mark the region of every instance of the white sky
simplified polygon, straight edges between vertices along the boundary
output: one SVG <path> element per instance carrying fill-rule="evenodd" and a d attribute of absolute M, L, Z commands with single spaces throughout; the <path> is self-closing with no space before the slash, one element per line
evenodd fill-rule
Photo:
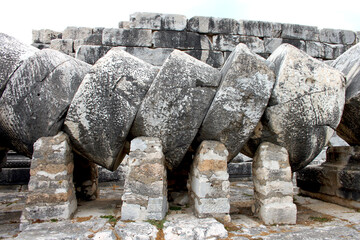
<path fill-rule="evenodd" d="M 55 1 L 45 0 L 0 0 L 1 11 L 0 16 L 0 31 L 15 37 L 24 42 L 30 44 L 31 42 L 32 29 L 42 29 L 46 28 L 62 32 L 67 26 L 88 27 L 117 27 L 119 21 L 129 21 L 129 15 L 134 12 L 151 12 L 179 14 L 186 15 L 188 19 L 194 16 L 210 16 L 249 20 L 256 20 L 317 26 L 321 28 L 333 28 L 360 31 L 360 0 L 299 0 L 295 1 L 289 0 L 179 0 L 175 1 L 167 0 L 61 0 Z"/>

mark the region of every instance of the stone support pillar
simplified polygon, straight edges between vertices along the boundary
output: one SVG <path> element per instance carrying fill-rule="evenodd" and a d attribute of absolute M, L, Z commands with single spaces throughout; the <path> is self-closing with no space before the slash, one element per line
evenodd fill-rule
<path fill-rule="evenodd" d="M 37 140 L 34 145 L 34 151 L 31 163 L 30 174 L 30 180 L 28 186 L 29 193 L 28 193 L 25 207 L 22 214 L 21 221 L 23 226 L 37 220 L 64 219 L 70 219 L 77 207 L 77 203 L 73 181 L 73 171 L 74 167 L 72 150 L 70 145 L 68 136 L 62 132 L 52 137 L 43 137 Z"/>
<path fill-rule="evenodd" d="M 228 152 L 224 144 L 216 141 L 203 141 L 198 148 L 189 174 L 188 187 L 191 201 L 194 205 L 195 215 L 200 218 L 213 216 L 214 217 L 222 217 L 226 220 L 229 220 L 230 205 L 229 196 L 230 189 L 229 176 L 227 172 L 227 168 Z"/>
<path fill-rule="evenodd" d="M 254 192 L 255 202 L 252 208 L 253 212 L 262 219 L 264 223 L 268 225 L 275 224 L 296 224 L 296 218 L 297 210 L 296 206 L 293 202 L 293 195 L 292 174 L 290 166 L 288 153 L 286 149 L 268 142 L 263 142 L 258 148 L 253 160 L 253 166 L 252 173 L 253 171 Z"/>
<path fill-rule="evenodd" d="M 121 220 L 145 220 L 147 219 L 160 220 L 164 218 L 168 210 L 167 191 L 167 176 L 165 164 L 165 159 L 161 142 L 158 138 L 144 137 L 138 137 L 131 141 L 130 153 L 127 159 L 128 169 L 125 180 L 124 193 L 122 197 L 123 203 L 121 211 Z"/>

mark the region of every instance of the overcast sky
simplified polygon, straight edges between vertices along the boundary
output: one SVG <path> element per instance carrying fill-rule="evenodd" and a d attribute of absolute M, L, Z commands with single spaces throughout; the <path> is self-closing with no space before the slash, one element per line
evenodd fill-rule
<path fill-rule="evenodd" d="M 13 36 L 30 45 L 32 29 L 50 29 L 62 32 L 67 26 L 90 27 L 117 27 L 119 21 L 129 20 L 129 15 L 134 12 L 153 12 L 186 15 L 189 19 L 193 16 L 210 16 L 249 20 L 257 20 L 318 26 L 320 28 L 333 28 L 360 31 L 360 0 L 343 0 L 339 1 L 327 0 L 299 0 L 295 1 L 289 0 L 179 0 L 175 1 L 167 0 L 61 0 L 55 1 L 43 0 L 0 0 L 1 9 L 0 18 L 0 31 Z"/>

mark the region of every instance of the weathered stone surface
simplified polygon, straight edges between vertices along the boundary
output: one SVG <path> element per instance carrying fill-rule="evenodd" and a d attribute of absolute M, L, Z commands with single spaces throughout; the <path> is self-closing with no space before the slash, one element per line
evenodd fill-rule
<path fill-rule="evenodd" d="M 31 165 L 29 187 L 25 207 L 22 214 L 22 224 L 25 225 L 36 220 L 65 219 L 71 218 L 77 207 L 77 201 L 75 195 L 75 190 L 72 177 L 74 168 L 72 150 L 70 145 L 68 136 L 61 132 L 53 137 L 43 137 L 36 141 L 34 145 L 34 152 Z"/>
<path fill-rule="evenodd" d="M 277 38 L 281 36 L 282 27 L 280 23 L 267 22 L 259 21 L 244 20 L 240 20 L 241 27 L 240 30 L 240 34 L 249 36 L 266 37 Z"/>
<path fill-rule="evenodd" d="M 174 14 L 162 14 L 162 24 L 161 28 L 162 30 L 181 31 L 185 30 L 187 26 L 187 20 L 186 16 L 182 15 Z"/>
<path fill-rule="evenodd" d="M 166 48 L 158 48 L 152 49 L 154 48 L 138 47 L 126 47 L 125 50 L 126 51 L 136 57 L 142 60 L 155 66 L 162 66 L 162 65 L 174 49 Z"/>
<path fill-rule="evenodd" d="M 130 29 L 131 22 L 129 21 L 120 21 L 118 25 L 119 28 L 126 29 Z"/>
<path fill-rule="evenodd" d="M 269 100 L 275 81 L 275 76 L 273 72 L 267 65 L 266 61 L 252 52 L 243 44 L 239 44 L 232 53 L 221 70 L 222 78 L 220 86 L 201 126 L 197 139 L 199 142 L 204 140 L 211 139 L 224 143 L 229 152 L 229 160 L 236 156 L 250 137 L 264 112 Z"/>
<path fill-rule="evenodd" d="M 32 37 L 33 43 L 39 43 L 50 44 L 52 39 L 61 39 L 62 37 L 62 33 L 47 29 L 43 29 L 39 30 L 33 30 L 32 33 Z"/>
<path fill-rule="evenodd" d="M 255 131 L 255 135 L 252 138 L 253 142 L 248 145 L 254 150 L 261 141 L 267 141 L 285 147 L 289 153 L 292 170 L 296 171 L 304 167 L 316 157 L 327 143 L 340 121 L 345 100 L 345 80 L 343 76 L 340 72 L 324 63 L 312 58 L 303 52 L 288 44 L 283 44 L 267 59 L 275 65 L 275 74 L 277 79 L 267 108 L 261 122 Z"/>
<path fill-rule="evenodd" d="M 140 104 L 157 73 L 157 69 L 150 65 L 118 48 L 113 48 L 91 68 L 91 70 L 84 78 L 72 102 L 66 117 L 65 126 L 65 130 L 69 135 L 77 152 L 88 159 L 110 170 L 115 170 L 120 163 L 124 155 L 123 149 L 125 145 L 127 136 L 130 128 Z"/>
<path fill-rule="evenodd" d="M 188 22 L 188 30 L 194 32 L 202 33 L 219 34 L 219 33 L 224 34 L 239 34 L 240 26 L 239 22 L 233 19 L 227 18 L 218 18 L 210 17 L 197 16 L 190 18 Z"/>
<path fill-rule="evenodd" d="M 307 40 L 314 41 L 318 41 L 319 39 L 319 31 L 317 27 L 294 24 L 282 24 L 282 28 L 281 37 L 283 38 L 292 39 Z"/>
<path fill-rule="evenodd" d="M 149 13 L 145 12 L 137 12 L 135 13 L 130 15 L 130 23 L 129 27 L 132 28 L 148 29 L 155 30 L 165 30 L 178 31 L 182 31 L 186 28 L 187 24 L 187 21 L 186 16 L 183 15 L 171 14 Z"/>
<path fill-rule="evenodd" d="M 144 137 L 139 137 L 131 141 L 131 148 L 127 162 L 128 170 L 125 178 L 124 193 L 122 197 L 123 204 L 121 211 L 121 220 L 145 220 L 147 219 L 161 220 L 165 217 L 168 210 L 167 193 L 167 174 L 165 164 L 165 158 L 160 140 L 156 138 Z"/>
<path fill-rule="evenodd" d="M 293 202 L 293 193 L 292 176 L 288 154 L 285 148 L 264 141 L 258 148 L 253 161 L 253 171 L 254 192 L 255 202 L 251 210 L 260 217 L 266 225 L 277 224 L 296 224 L 296 212 L 297 214 L 296 206 Z"/>
<path fill-rule="evenodd" d="M 103 29 L 102 42 L 103 45 L 112 46 L 119 46 L 140 47 L 151 47 L 152 45 L 152 34 L 151 30 L 141 29 L 128 29 L 108 28 Z"/>
<path fill-rule="evenodd" d="M 111 48 L 112 47 L 104 46 L 97 46 L 81 45 L 83 46 L 79 46 L 76 51 L 75 58 L 90 64 L 92 65 L 96 63 L 96 61 L 104 56 Z"/>
<path fill-rule="evenodd" d="M 214 48 L 215 50 L 226 51 L 233 51 L 235 48 L 239 43 L 243 43 L 247 45 L 250 49 L 251 50 L 256 53 L 262 53 L 265 51 L 264 44 L 263 40 L 257 37 L 250 36 L 230 35 L 215 35 L 213 38 L 213 42 Z"/>
<path fill-rule="evenodd" d="M 1 44 L 0 53 L 0 98 L 4 90 L 9 79 L 14 72 L 23 62 L 26 59 L 38 51 L 36 48 L 26 45 L 22 43 L 16 39 L 10 36 L 0 32 L 0 46 Z"/>
<path fill-rule="evenodd" d="M 51 41 L 50 47 L 51 49 L 59 51 L 65 54 L 69 55 L 69 54 L 74 52 L 74 43 L 72 39 L 55 39 Z"/>
<path fill-rule="evenodd" d="M 320 40 L 321 42 L 330 43 L 336 43 L 349 45 L 354 44 L 356 40 L 356 36 L 355 32 L 347 30 L 333 29 L 321 29 L 320 32 Z"/>
<path fill-rule="evenodd" d="M 133 125 L 131 132 L 133 136 L 146 136 L 157 137 L 161 139 L 163 145 L 168 167 L 173 168 L 179 165 L 193 140 L 216 92 L 215 88 L 219 85 L 220 75 L 219 71 L 204 63 L 178 50 L 174 50 L 162 67 L 159 72 L 140 107 Z"/>
<path fill-rule="evenodd" d="M 154 226 L 149 223 L 145 222 L 124 222 L 120 221 L 115 225 L 115 230 L 118 236 L 122 239 L 128 239 L 155 240 L 157 235 L 158 229 Z"/>
<path fill-rule="evenodd" d="M 82 27 L 68 27 L 63 31 L 62 35 L 62 39 L 74 39 L 72 40 L 80 39 L 84 39 L 92 35 L 93 34 L 93 30 L 92 28 Z"/>
<path fill-rule="evenodd" d="M 346 100 L 344 110 L 341 121 L 337 129 L 337 134 L 341 137 L 351 145 L 360 145 L 360 137 L 359 139 L 360 125 L 359 120 L 357 116 L 360 109 L 360 104 L 359 106 L 360 98 L 360 43 L 351 48 L 335 60 L 331 65 L 342 72 L 346 77 L 347 81 L 346 96 Z"/>
<path fill-rule="evenodd" d="M 319 42 L 310 41 L 306 41 L 306 53 L 310 55 L 311 57 L 318 58 L 324 58 L 325 53 L 324 44 Z"/>
<path fill-rule="evenodd" d="M 220 51 L 215 51 L 209 50 L 211 51 L 203 50 L 189 50 L 184 52 L 196 58 L 197 59 L 202 61 L 206 63 L 215 68 L 219 68 L 223 66 L 224 62 L 224 57 L 222 52 Z"/>
<path fill-rule="evenodd" d="M 191 32 L 187 32 L 165 31 L 156 31 L 153 35 L 153 44 L 155 48 L 174 48 L 184 50 L 193 50 L 191 49 L 200 50 L 211 50 L 212 45 L 209 39 L 206 35 L 201 35 L 197 33 Z"/>
<path fill-rule="evenodd" d="M 283 43 L 286 43 L 290 44 L 303 51 L 306 51 L 306 42 L 302 40 L 296 39 L 283 39 Z"/>
<path fill-rule="evenodd" d="M 31 156 L 34 142 L 41 137 L 56 134 L 62 127 L 66 112 L 74 95 L 84 76 L 90 68 L 90 65 L 53 50 L 43 50 L 37 52 L 23 63 L 12 76 L 0 100 L 0 126 L 5 136 L 9 141 L 10 147 L 18 152 L 30 157 Z"/>
<path fill-rule="evenodd" d="M 282 39 L 280 38 L 265 38 L 264 41 L 264 52 L 266 53 L 270 53 L 270 54 L 274 52 L 282 43 Z"/>
<path fill-rule="evenodd" d="M 335 59 L 345 52 L 346 50 L 345 46 L 341 44 L 328 44 L 324 43 L 324 58 L 327 59 Z"/>

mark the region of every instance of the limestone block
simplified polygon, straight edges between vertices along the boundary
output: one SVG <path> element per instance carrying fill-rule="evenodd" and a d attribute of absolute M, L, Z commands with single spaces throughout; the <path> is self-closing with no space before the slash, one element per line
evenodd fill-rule
<path fill-rule="evenodd" d="M 156 227 L 151 224 L 147 222 L 126 222 L 118 221 L 115 227 L 116 234 L 123 239 L 135 239 L 148 240 L 152 240 L 156 239 L 158 230 Z"/>
<path fill-rule="evenodd" d="M 122 197 L 123 203 L 121 213 L 121 220 L 142 220 L 149 219 L 160 220 L 164 218 L 168 210 L 167 193 L 167 174 L 165 166 L 165 158 L 162 151 L 163 149 L 160 140 L 156 138 L 143 137 L 132 139 L 129 157 L 127 161 L 128 169 L 125 180 L 124 193 Z"/>
<path fill-rule="evenodd" d="M 264 44 L 263 40 L 257 37 L 250 36 L 230 35 L 215 35 L 213 38 L 213 42 L 214 48 L 215 50 L 226 51 L 233 51 L 235 48 L 239 43 L 243 43 L 247 45 L 250 49 L 251 50 L 256 53 L 262 53 L 265 51 Z"/>
<path fill-rule="evenodd" d="M 331 65 L 342 72 L 345 76 L 347 80 L 346 96 L 346 100 L 344 110 L 341 121 L 337 129 L 338 135 L 351 145 L 360 145 L 360 139 L 358 135 L 360 128 L 359 122 L 357 118 L 357 112 L 359 111 L 360 91 L 360 56 L 359 58 L 360 50 L 360 44 L 358 43 L 336 59 Z"/>
<path fill-rule="evenodd" d="M 0 53 L 0 98 L 4 90 L 9 79 L 14 72 L 24 61 L 26 59 L 39 50 L 35 48 L 22 43 L 16 39 L 6 34 L 0 33 L 0 46 L 1 44 Z"/>
<path fill-rule="evenodd" d="M 224 62 L 224 57 L 222 52 L 221 51 L 203 50 L 187 50 L 189 51 L 184 51 L 191 56 L 195 57 L 195 58 L 204 62 L 215 68 L 219 68 L 223 66 Z"/>
<path fill-rule="evenodd" d="M 126 140 L 129 131 L 136 114 L 144 97 L 157 73 L 157 69 L 151 65 L 133 56 L 118 48 L 113 48 L 92 67 L 90 72 L 85 76 L 76 94 L 73 99 L 67 114 L 65 124 L 65 130 L 69 135 L 77 152 L 86 158 L 110 170 L 115 170 L 123 159 L 124 155 Z"/>
<path fill-rule="evenodd" d="M 211 139 L 222 142 L 226 147 L 229 152 L 229 160 L 236 156 L 250 137 L 264 112 L 270 97 L 275 81 L 275 76 L 273 72 L 267 65 L 266 61 L 251 51 L 243 44 L 239 44 L 228 58 L 221 71 L 222 77 L 221 83 L 203 122 L 198 135 L 197 140 L 200 142 L 204 140 Z"/>
<path fill-rule="evenodd" d="M 279 38 L 281 34 L 282 28 L 281 24 L 279 23 L 268 22 L 258 21 L 244 20 L 240 20 L 241 27 L 240 34 L 248 36 L 266 37 L 275 38 Z"/>
<path fill-rule="evenodd" d="M 174 49 L 166 48 L 157 48 L 137 47 L 126 47 L 125 50 L 126 51 L 136 57 L 143 60 L 144 61 L 155 66 L 162 66 L 165 61 Z"/>
<path fill-rule="evenodd" d="M 282 24 L 282 27 L 281 38 L 294 39 L 304 40 L 315 41 L 319 41 L 319 30 L 317 27 L 313 26 L 309 26 L 293 24 Z"/>
<path fill-rule="evenodd" d="M 73 40 L 71 39 L 55 39 L 51 41 L 50 47 L 51 49 L 59 51 L 65 54 L 69 55 L 69 54 L 74 52 L 73 44 Z"/>
<path fill-rule="evenodd" d="M 93 29 L 92 28 L 82 27 L 68 27 L 63 31 L 62 35 L 62 39 L 72 39 L 74 40 L 79 39 L 83 39 L 88 37 L 92 35 L 93 31 Z"/>
<path fill-rule="evenodd" d="M 280 38 L 265 38 L 264 41 L 264 52 L 266 53 L 270 53 L 270 54 L 274 52 L 276 49 L 277 48 L 281 45 L 283 40 Z"/>
<path fill-rule="evenodd" d="M 76 59 L 80 60 L 92 65 L 94 64 L 108 52 L 111 48 L 112 47 L 104 46 L 96 46 L 82 45 L 77 48 L 75 56 Z"/>
<path fill-rule="evenodd" d="M 229 198 L 195 198 L 195 209 L 196 213 L 195 214 L 200 217 L 211 215 L 222 214 L 228 214 L 230 211 L 230 205 Z"/>
<path fill-rule="evenodd" d="M 297 211 L 296 206 L 293 202 L 293 194 L 292 175 L 289 160 L 289 156 L 287 150 L 284 148 L 268 142 L 263 142 L 258 148 L 253 160 L 253 166 L 252 173 L 253 171 L 254 193 L 255 201 L 252 207 L 252 211 L 260 217 L 266 225 L 277 224 L 296 224 L 296 213 Z"/>
<path fill-rule="evenodd" d="M 210 17 L 196 16 L 189 19 L 188 24 L 188 31 L 202 33 L 219 34 L 239 34 L 240 26 L 239 22 L 233 19 L 227 18 L 218 18 Z"/>
<path fill-rule="evenodd" d="M 47 29 L 42 29 L 40 30 L 33 30 L 32 33 L 32 37 L 33 43 L 39 43 L 50 44 L 52 39 L 61 39 L 62 33 Z"/>
<path fill-rule="evenodd" d="M 287 43 L 292 45 L 297 48 L 305 52 L 306 52 L 306 42 L 302 40 L 296 39 L 283 39 L 283 43 Z"/>
<path fill-rule="evenodd" d="M 152 45 L 152 32 L 151 30 L 139 29 L 126 29 L 108 28 L 103 29 L 102 42 L 103 45 L 112 46 L 119 46 L 140 47 L 151 47 Z"/>
<path fill-rule="evenodd" d="M 325 58 L 325 51 L 324 44 L 320 42 L 308 41 L 306 41 L 306 53 L 312 57 L 317 58 Z"/>
<path fill-rule="evenodd" d="M 162 21 L 161 29 L 163 30 L 178 31 L 182 31 L 186 29 L 187 25 L 187 20 L 186 16 L 182 15 L 174 14 L 163 14 L 161 15 Z"/>
<path fill-rule="evenodd" d="M 252 143 L 248 144 L 253 150 L 262 141 L 266 141 L 275 143 L 286 148 L 290 156 L 290 164 L 293 171 L 297 171 L 305 166 L 309 163 L 318 155 L 329 140 L 340 121 L 345 101 L 345 80 L 342 74 L 337 70 L 309 56 L 305 53 L 288 44 L 283 44 L 267 59 L 274 64 L 275 74 L 277 79 L 267 108 L 261 122 L 258 126 L 252 139 Z"/>
<path fill-rule="evenodd" d="M 341 44 L 330 44 L 324 43 L 324 58 L 327 59 L 335 59 L 345 52 L 346 50 L 345 46 Z"/>
<path fill-rule="evenodd" d="M 153 30 L 160 30 L 161 28 L 161 23 L 162 19 L 161 18 L 161 14 L 157 13 L 137 12 L 136 12 L 130 15 L 130 28 L 150 29 Z"/>
<path fill-rule="evenodd" d="M 206 35 L 201 35 L 197 33 L 191 32 L 164 31 L 156 31 L 153 35 L 153 44 L 155 48 L 172 48 L 186 50 L 193 50 L 191 49 L 200 50 L 211 50 L 212 45 L 209 39 Z"/>
<path fill-rule="evenodd" d="M 118 25 L 119 28 L 126 29 L 130 29 L 131 23 L 130 21 L 120 21 Z"/>
<path fill-rule="evenodd" d="M 103 27 L 96 27 L 92 29 L 92 34 L 98 34 L 102 35 L 103 31 L 105 28 Z"/>
<path fill-rule="evenodd" d="M 220 79 L 220 75 L 219 71 L 204 63 L 178 50 L 174 50 L 161 68 L 139 109 L 131 130 L 132 136 L 151 136 L 160 138 L 163 144 L 165 154 L 168 167 L 173 168 L 179 165 L 193 140 L 199 128 L 216 91 L 214 88 L 218 86 Z"/>
<path fill-rule="evenodd" d="M 356 41 L 356 33 L 352 31 L 348 30 L 332 29 L 321 29 L 320 32 L 320 41 L 323 42 L 328 43 L 343 44 L 350 45 L 355 43 Z"/>
<path fill-rule="evenodd" d="M 27 58 L 12 76 L 0 101 L 0 125 L 5 137 L 8 137 L 11 148 L 18 152 L 30 157 L 32 156 L 34 142 L 41 137 L 55 135 L 62 127 L 66 112 L 74 95 L 84 76 L 90 68 L 90 65 L 54 50 L 42 50 Z"/>

